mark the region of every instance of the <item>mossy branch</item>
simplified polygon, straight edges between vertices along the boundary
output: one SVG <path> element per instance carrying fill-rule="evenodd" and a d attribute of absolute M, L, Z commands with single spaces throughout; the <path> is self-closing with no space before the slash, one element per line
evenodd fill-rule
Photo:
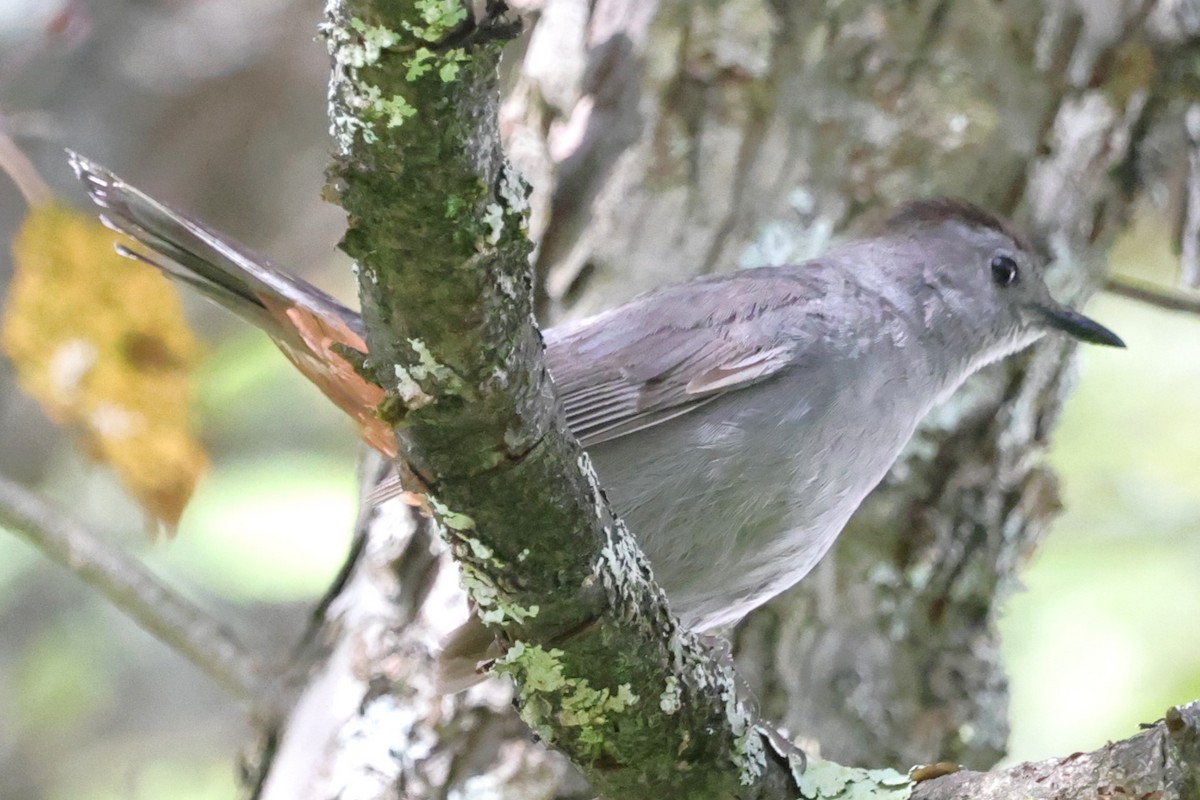
<path fill-rule="evenodd" d="M 429 502 L 463 571 L 464 584 L 507 649 L 496 668 L 514 679 L 523 717 L 533 730 L 580 766 L 598 792 L 609 798 L 685 797 L 700 798 L 1035 796 L 1047 786 L 1067 796 L 1090 796 L 1113 787 L 1195 787 L 1196 710 L 1181 710 L 1151 731 L 1088 756 L 994 773 L 962 773 L 924 781 L 888 770 L 858 770 L 818 761 L 803 776 L 771 752 L 735 693 L 732 675 L 674 623 L 634 540 L 607 507 L 584 453 L 563 429 L 532 315 L 524 184 L 502 157 L 496 125 L 498 43 L 515 28 L 502 3 L 488 2 L 484 18 L 474 18 L 458 0 L 331 0 L 326 31 L 333 60 L 330 109 L 338 152 L 330 183 L 351 217 L 343 248 L 356 260 L 371 357 L 366 365 L 390 396 L 382 410 L 397 432 L 401 453 L 430 490 Z M 1095 765 L 1091 774 L 1073 769 L 1076 762 Z M 1146 754 L 1168 754 L 1154 763 Z"/>
<path fill-rule="evenodd" d="M 504 5 L 492 2 L 479 20 L 456 0 L 332 0 L 325 29 L 333 61 L 330 110 L 337 153 L 329 180 L 351 220 L 342 246 L 356 261 L 371 358 L 368 365 L 390 397 L 383 412 L 397 430 L 402 454 L 429 487 L 431 505 L 462 568 L 466 587 L 508 649 L 498 666 L 516 681 L 523 717 L 540 736 L 575 760 L 599 791 L 610 797 L 763 797 L 763 786 L 792 783 L 786 764 L 766 757 L 762 738 L 736 695 L 731 672 L 717 665 L 691 635 L 677 629 L 634 541 L 607 507 L 585 454 L 563 431 L 533 318 L 524 183 L 503 158 L 497 129 L 499 33 L 515 30 Z"/>

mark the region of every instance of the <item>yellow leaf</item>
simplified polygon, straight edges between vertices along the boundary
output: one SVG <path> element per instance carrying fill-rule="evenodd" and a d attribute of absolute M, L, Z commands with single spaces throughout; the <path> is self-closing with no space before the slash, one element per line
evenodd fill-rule
<path fill-rule="evenodd" d="M 12 245 L 15 272 L 0 327 L 0 345 L 14 363 L 19 382 L 53 420 L 76 433 L 89 454 L 116 469 L 126 487 L 149 513 L 173 530 L 206 464 L 206 457 L 189 426 L 190 375 L 201 349 L 184 321 L 182 306 L 173 288 L 155 269 L 116 254 L 113 249 L 115 235 L 93 219 L 53 202 L 33 207 Z"/>

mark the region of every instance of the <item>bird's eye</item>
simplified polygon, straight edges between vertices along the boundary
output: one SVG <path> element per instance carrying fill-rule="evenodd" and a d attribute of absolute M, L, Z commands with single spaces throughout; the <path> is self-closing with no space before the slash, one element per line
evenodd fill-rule
<path fill-rule="evenodd" d="M 998 255 L 992 259 L 990 266 L 993 278 L 996 284 L 1002 288 L 1008 288 L 1019 282 L 1019 269 L 1013 258 L 1005 255 Z"/>

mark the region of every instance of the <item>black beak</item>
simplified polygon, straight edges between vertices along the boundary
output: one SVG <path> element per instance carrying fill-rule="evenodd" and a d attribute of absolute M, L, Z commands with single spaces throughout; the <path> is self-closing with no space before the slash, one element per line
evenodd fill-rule
<path fill-rule="evenodd" d="M 1045 323 L 1050 327 L 1064 332 L 1081 341 L 1103 345 L 1124 348 L 1126 344 L 1115 333 L 1089 318 L 1066 307 L 1044 306 L 1039 305 L 1034 308 L 1042 317 Z"/>

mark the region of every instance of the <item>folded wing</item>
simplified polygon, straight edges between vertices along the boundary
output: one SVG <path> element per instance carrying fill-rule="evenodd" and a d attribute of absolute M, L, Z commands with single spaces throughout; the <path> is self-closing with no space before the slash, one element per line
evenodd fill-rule
<path fill-rule="evenodd" d="M 721 396 L 773 378 L 795 362 L 800 343 L 782 326 L 761 319 L 813 298 L 791 272 L 758 270 L 751 272 L 672 287 L 593 318 L 546 332 L 547 357 L 570 428 L 586 447 L 646 429 L 691 412 Z"/>

